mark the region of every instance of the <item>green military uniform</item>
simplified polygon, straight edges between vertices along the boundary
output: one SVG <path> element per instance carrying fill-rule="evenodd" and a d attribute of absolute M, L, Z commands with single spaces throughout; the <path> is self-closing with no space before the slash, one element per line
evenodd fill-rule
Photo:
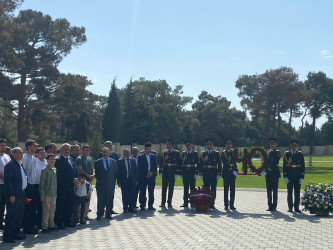
<path fill-rule="evenodd" d="M 222 167 L 220 155 L 218 151 L 213 149 L 211 150 L 206 150 L 201 153 L 199 164 L 199 175 L 203 177 L 204 186 L 210 188 L 212 192 L 216 194 L 217 178 L 221 175 Z M 208 139 L 207 144 L 212 142 L 212 140 Z M 214 204 L 210 207 L 214 208 Z"/>
<path fill-rule="evenodd" d="M 184 198 L 184 207 L 188 207 L 188 197 L 189 187 L 191 191 L 192 190 L 195 189 L 196 176 L 198 175 L 198 171 L 197 166 L 199 162 L 199 157 L 197 152 L 193 150 L 189 151 L 183 151 L 181 155 L 181 164 L 182 162 L 181 174 L 183 179 L 184 193 L 183 200 Z M 186 144 L 190 144 L 192 143 L 188 140 L 187 139 Z"/>
<path fill-rule="evenodd" d="M 166 193 L 169 186 L 168 197 L 167 202 L 169 207 L 172 207 L 172 201 L 173 193 L 174 189 L 175 179 L 180 173 L 181 164 L 180 155 L 179 151 L 174 149 L 170 150 L 167 149 L 162 151 L 160 161 L 159 173 L 162 174 L 162 196 L 161 207 L 165 207 L 166 197 Z M 168 143 L 173 143 L 172 139 L 168 139 Z"/>
<path fill-rule="evenodd" d="M 289 210 L 289 212 L 292 212 L 293 206 L 296 212 L 300 212 L 299 208 L 300 198 L 300 194 L 301 184 L 305 176 L 305 167 L 304 156 L 302 152 L 296 149 L 298 142 L 297 140 L 291 140 L 291 150 L 284 153 L 283 162 L 283 176 L 287 184 L 287 188 L 288 192 L 287 198 Z M 293 188 L 294 189 L 295 199 L 293 203 Z"/>

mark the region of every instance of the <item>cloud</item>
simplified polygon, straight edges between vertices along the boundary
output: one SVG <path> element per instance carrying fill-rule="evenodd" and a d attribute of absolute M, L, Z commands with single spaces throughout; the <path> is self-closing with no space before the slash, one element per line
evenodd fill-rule
<path fill-rule="evenodd" d="M 333 56 L 331 55 L 329 50 L 323 50 L 319 51 L 320 55 L 325 58 L 333 58 Z"/>

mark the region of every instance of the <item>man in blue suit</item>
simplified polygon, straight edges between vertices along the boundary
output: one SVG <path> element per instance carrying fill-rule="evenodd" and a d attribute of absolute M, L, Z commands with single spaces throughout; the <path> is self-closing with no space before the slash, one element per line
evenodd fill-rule
<path fill-rule="evenodd" d="M 5 226 L 3 236 L 3 242 L 13 243 L 16 238 L 20 240 L 25 239 L 25 235 L 20 233 L 20 229 L 22 225 L 24 215 L 25 205 L 25 190 L 27 186 L 27 177 L 23 168 L 21 161 L 23 156 L 23 152 L 21 148 L 17 147 L 13 149 L 12 154 L 13 159 L 5 165 L 4 170 L 4 185 L 6 204 L 7 202 L 6 211 Z"/>
<path fill-rule="evenodd" d="M 157 166 L 156 157 L 155 155 L 151 153 L 151 143 L 149 142 L 145 144 L 145 148 L 144 153 L 140 154 L 138 158 L 139 170 L 140 196 L 139 194 L 140 209 L 141 211 L 145 211 L 147 197 L 146 199 L 146 191 L 148 185 L 148 192 L 149 196 L 148 205 L 148 210 L 157 210 L 153 207 L 154 201 L 154 197 L 155 181 L 157 174 Z"/>
<path fill-rule="evenodd" d="M 109 158 L 110 152 L 109 148 L 104 147 L 102 151 L 103 157 L 95 161 L 94 165 L 96 182 L 97 200 L 97 220 L 100 220 L 105 211 L 105 219 L 112 219 L 111 214 L 112 216 L 113 210 L 113 200 L 114 196 L 115 184 L 117 176 L 117 161 L 113 159 Z"/>
<path fill-rule="evenodd" d="M 135 188 L 138 184 L 138 172 L 136 166 L 135 159 L 130 158 L 130 150 L 128 149 L 124 149 L 123 151 L 123 155 L 124 157 L 119 160 L 118 163 L 118 177 L 117 175 L 118 186 L 121 188 L 122 194 L 123 209 L 124 213 L 130 212 L 131 213 L 136 213 L 135 206 Z"/>
<path fill-rule="evenodd" d="M 113 145 L 112 141 L 105 141 L 104 143 L 104 147 L 105 147 L 109 148 L 110 152 L 110 153 L 109 157 L 117 161 L 119 160 L 119 158 L 118 154 L 112 151 L 112 147 Z M 100 153 L 99 154 L 98 158 L 102 158 L 103 156 L 102 152 Z"/>

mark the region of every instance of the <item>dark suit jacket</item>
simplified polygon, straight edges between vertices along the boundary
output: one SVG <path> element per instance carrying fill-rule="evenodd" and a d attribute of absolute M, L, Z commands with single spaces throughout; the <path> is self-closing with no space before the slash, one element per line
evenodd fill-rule
<path fill-rule="evenodd" d="M 118 173 L 117 180 L 119 184 L 120 184 L 125 181 L 126 181 L 127 177 L 127 173 L 125 161 L 125 158 L 121 158 L 118 162 Z M 138 172 L 136 166 L 135 160 L 130 158 L 129 159 L 130 169 L 129 178 L 131 181 L 131 183 L 135 185 L 138 180 Z"/>
<path fill-rule="evenodd" d="M 60 154 L 56 159 L 55 166 L 57 170 L 57 194 L 60 195 L 64 192 L 72 191 L 74 183 L 73 185 L 74 178 L 78 178 L 78 173 L 75 164 L 70 157 L 68 158 L 72 161 L 72 166 L 70 165 L 68 161 L 64 156 Z"/>
<path fill-rule="evenodd" d="M 114 153 L 116 152 L 111 152 L 109 157 L 117 161 L 119 160 L 119 158 L 118 154 Z M 102 152 L 100 152 L 98 158 L 100 158 L 98 159 L 103 158 Z"/>
<path fill-rule="evenodd" d="M 96 160 L 94 164 L 95 171 L 96 185 L 96 189 L 98 189 L 103 188 L 101 189 L 110 188 L 114 188 L 117 177 L 117 161 L 113 159 L 109 158 L 108 158 L 110 162 L 110 167 L 106 170 L 105 171 L 103 160 L 103 158 Z"/>
<path fill-rule="evenodd" d="M 139 180 L 141 179 L 145 179 L 148 172 L 148 164 L 147 159 L 145 153 L 141 153 L 138 158 L 139 170 Z M 149 154 L 150 158 L 150 171 L 153 172 L 153 176 L 150 178 L 155 178 L 157 175 L 157 165 L 156 156 L 153 154 L 151 153 Z"/>
<path fill-rule="evenodd" d="M 5 165 L 4 170 L 4 183 L 5 197 L 8 201 L 11 196 L 20 197 L 22 196 L 22 178 L 20 166 L 18 162 L 17 161 L 13 159 Z"/>

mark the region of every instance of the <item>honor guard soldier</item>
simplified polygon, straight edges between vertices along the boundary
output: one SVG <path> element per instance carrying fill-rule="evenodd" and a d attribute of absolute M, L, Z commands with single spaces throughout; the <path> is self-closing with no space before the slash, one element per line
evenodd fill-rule
<path fill-rule="evenodd" d="M 304 157 L 302 152 L 298 150 L 298 140 L 290 140 L 290 151 L 286 151 L 283 158 L 283 176 L 286 183 L 288 192 L 287 199 L 289 208 L 288 212 L 292 212 L 293 206 L 296 213 L 301 213 L 299 208 L 300 198 L 300 193 L 301 185 L 305 176 L 305 168 Z M 294 195 L 295 195 L 293 204 L 293 188 L 294 190 Z"/>
<path fill-rule="evenodd" d="M 268 139 L 270 149 L 268 150 L 267 157 L 267 164 L 263 173 L 262 174 L 266 179 L 267 196 L 268 202 L 268 207 L 267 211 L 276 211 L 277 206 L 278 194 L 278 188 L 279 178 L 282 176 L 280 175 L 279 162 L 281 157 L 281 153 L 280 152 L 277 148 L 277 139 L 272 137 Z"/>
<path fill-rule="evenodd" d="M 167 138 L 167 149 L 162 151 L 161 156 L 159 172 L 160 177 L 162 177 L 162 199 L 160 207 L 165 207 L 166 197 L 166 193 L 169 186 L 168 195 L 168 201 L 167 199 L 168 207 L 171 208 L 172 206 L 172 200 L 174 188 L 175 180 L 178 176 L 180 173 L 181 164 L 180 155 L 179 151 L 174 149 L 174 141 L 169 138 Z"/>
<path fill-rule="evenodd" d="M 213 150 L 213 140 L 211 139 L 207 139 L 206 142 L 206 150 L 201 153 L 199 164 L 199 173 L 200 177 L 203 181 L 205 187 L 209 187 L 214 194 L 216 195 L 216 188 L 218 179 L 221 177 L 222 166 L 219 152 L 215 150 Z M 215 209 L 214 202 L 210 207 L 210 208 Z"/>
<path fill-rule="evenodd" d="M 198 154 L 196 151 L 192 150 L 192 144 L 190 140 L 186 140 L 185 143 L 186 147 L 186 151 L 183 151 L 181 155 L 181 164 L 182 162 L 181 176 L 183 180 L 184 192 L 184 204 L 180 207 L 188 207 L 188 197 L 189 187 L 191 191 L 192 190 L 195 189 L 195 184 L 198 173 L 197 164 L 198 166 L 199 160 Z"/>
<path fill-rule="evenodd" d="M 228 137 L 225 141 L 225 147 L 226 149 L 222 152 L 221 156 L 223 164 L 222 175 L 222 176 L 224 183 L 224 200 L 225 210 L 228 210 L 230 205 L 230 209 L 237 209 L 234 207 L 235 193 L 235 184 L 236 176 L 238 175 L 238 171 L 236 163 L 234 157 L 232 147 L 232 139 Z M 228 198 L 229 194 L 229 188 L 230 190 L 230 203 Z"/>

